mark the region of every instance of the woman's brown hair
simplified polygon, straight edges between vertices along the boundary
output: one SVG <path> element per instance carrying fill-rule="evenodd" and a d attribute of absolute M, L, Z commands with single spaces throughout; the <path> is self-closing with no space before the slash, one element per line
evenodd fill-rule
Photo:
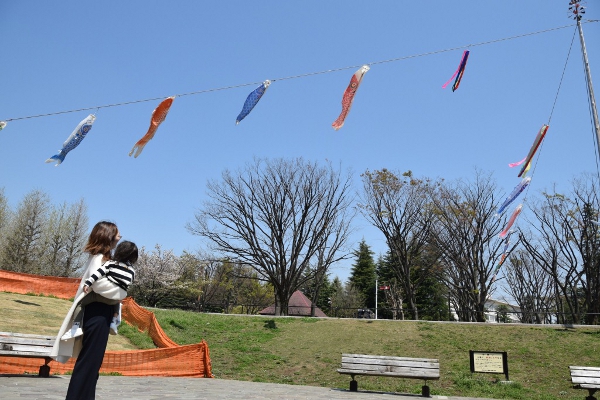
<path fill-rule="evenodd" d="M 94 255 L 103 254 L 103 261 L 110 259 L 111 255 L 112 246 L 118 235 L 118 229 L 115 223 L 105 221 L 100 221 L 93 228 L 88 239 L 88 241 L 84 248 L 84 252 Z"/>

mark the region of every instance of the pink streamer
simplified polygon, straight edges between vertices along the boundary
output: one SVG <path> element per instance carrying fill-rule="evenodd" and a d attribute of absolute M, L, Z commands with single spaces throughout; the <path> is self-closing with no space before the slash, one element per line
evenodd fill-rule
<path fill-rule="evenodd" d="M 520 161 L 513 163 L 508 163 L 509 167 L 513 168 L 513 167 L 521 165 L 527 158 L 526 156 L 525 158 Z"/>

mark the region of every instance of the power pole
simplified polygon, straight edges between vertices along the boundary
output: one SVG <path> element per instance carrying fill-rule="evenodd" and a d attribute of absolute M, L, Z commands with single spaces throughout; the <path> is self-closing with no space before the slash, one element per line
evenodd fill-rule
<path fill-rule="evenodd" d="M 584 38 L 581 21 L 583 14 L 585 14 L 585 8 L 580 4 L 581 0 L 571 0 L 569 4 L 569 11 L 573 13 L 573 17 L 576 21 L 579 34 L 582 52 L 584 67 L 588 89 L 589 100 L 591 108 L 592 117 L 596 135 L 596 139 L 598 150 L 598 156 L 600 159 L 600 127 L 593 88 L 590 69 L 587 54 Z"/>

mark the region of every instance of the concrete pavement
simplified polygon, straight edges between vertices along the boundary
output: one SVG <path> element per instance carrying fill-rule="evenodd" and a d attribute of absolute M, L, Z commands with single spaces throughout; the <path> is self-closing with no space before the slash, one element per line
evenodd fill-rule
<path fill-rule="evenodd" d="M 219 379 L 190 378 L 142 377 L 100 376 L 95 399 L 101 400 L 166 399 L 194 400 L 201 399 L 221 400 L 228 399 L 239 400 L 257 399 L 280 400 L 321 399 L 344 400 L 414 400 L 423 398 L 419 395 L 360 391 L 352 392 L 345 390 L 317 387 L 227 380 Z M 49 378 L 21 375 L 0 375 L 0 398 L 6 400 L 38 399 L 43 400 L 56 400 L 65 398 L 70 376 L 53 376 Z M 435 395 L 429 398 L 440 400 L 490 400 L 472 398 Z"/>

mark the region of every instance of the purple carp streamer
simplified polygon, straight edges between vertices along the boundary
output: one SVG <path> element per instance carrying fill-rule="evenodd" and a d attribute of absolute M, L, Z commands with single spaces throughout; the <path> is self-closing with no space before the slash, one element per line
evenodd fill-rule
<path fill-rule="evenodd" d="M 450 82 L 451 81 L 456 77 L 455 81 L 452 87 L 452 89 L 453 93 L 459 86 L 462 79 L 467 62 L 470 52 L 467 50 L 465 50 L 462 57 L 458 67 L 454 74 L 452 76 L 442 87 L 444 90 Z"/>
<path fill-rule="evenodd" d="M 90 114 L 90 115 L 80 122 L 64 143 L 62 148 L 58 154 L 54 155 L 44 162 L 49 163 L 56 161 L 55 167 L 56 166 L 60 165 L 64 160 L 67 154 L 72 150 L 77 147 L 86 136 L 91 129 L 94 122 L 96 118 L 94 114 Z"/>
<path fill-rule="evenodd" d="M 532 177 L 527 177 L 522 179 L 522 181 L 515 187 L 511 193 L 505 200 L 499 208 L 496 214 L 497 216 L 501 215 L 504 211 L 527 187 L 530 183 Z"/>
<path fill-rule="evenodd" d="M 346 118 L 351 108 L 353 100 L 357 90 L 360 85 L 364 75 L 370 68 L 368 65 L 363 65 L 352 77 L 350 82 L 344 93 L 342 100 L 342 110 L 336 121 L 332 122 L 332 126 L 335 130 L 339 130 L 344 124 Z"/>
<path fill-rule="evenodd" d="M 265 80 L 261 85 L 248 95 L 246 99 L 242 109 L 236 119 L 236 125 L 244 119 L 252 110 L 257 104 L 261 98 L 264 94 L 271 83 L 270 80 Z"/>

